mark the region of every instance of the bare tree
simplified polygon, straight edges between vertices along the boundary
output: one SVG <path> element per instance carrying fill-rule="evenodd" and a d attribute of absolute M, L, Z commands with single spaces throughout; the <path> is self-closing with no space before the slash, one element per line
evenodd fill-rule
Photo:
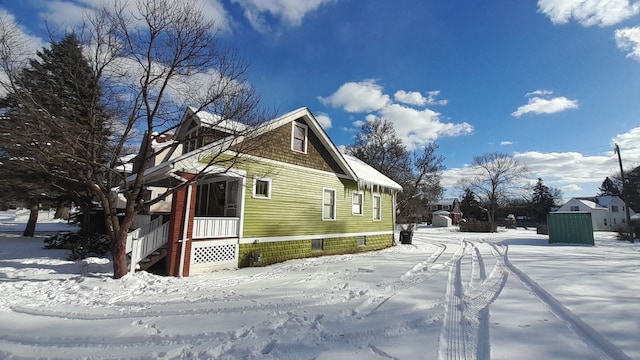
<path fill-rule="evenodd" d="M 29 57 L 33 55 L 35 48 L 29 45 L 30 41 L 27 37 L 21 30 L 12 17 L 5 13 L 0 15 L 0 90 L 3 95 L 12 90 L 15 86 L 15 76 L 27 66 Z"/>
<path fill-rule="evenodd" d="M 76 32 L 83 43 L 95 76 L 100 82 L 102 93 L 94 92 L 92 101 L 95 111 L 86 116 L 97 116 L 101 102 L 111 115 L 111 142 L 107 159 L 99 161 L 77 157 L 72 160 L 78 164 L 82 164 L 86 170 L 77 174 L 77 181 L 83 183 L 92 190 L 104 208 L 106 229 L 111 241 L 115 279 L 127 275 L 126 242 L 127 235 L 136 215 L 146 207 L 161 200 L 179 188 L 197 180 L 215 165 L 216 171 L 225 172 L 243 159 L 247 146 L 259 146 L 256 141 L 238 141 L 249 137 L 269 115 L 260 110 L 258 96 L 247 83 L 247 66 L 233 49 L 225 47 L 219 39 L 219 28 L 205 16 L 199 2 L 195 0 L 117 0 L 87 14 L 84 26 Z M 205 111 L 215 114 L 218 122 L 222 123 L 230 120 L 243 123 L 232 135 L 220 140 L 216 152 L 202 153 L 199 158 L 201 172 L 153 199 L 143 200 L 144 170 L 151 166 L 155 153 L 152 145 L 154 137 L 175 131 L 188 105 L 196 112 Z M 132 144 L 139 144 L 139 150 L 135 162 L 136 174 L 127 176 L 121 172 L 122 157 Z M 123 208 L 118 208 L 118 192 L 127 201 Z M 11 86 L 11 81 L 4 81 L 5 86 Z"/>
<path fill-rule="evenodd" d="M 122 118 L 121 132 L 114 140 L 113 157 L 109 166 L 109 176 L 94 182 L 95 192 L 104 206 L 107 231 L 111 239 L 114 262 L 114 277 L 119 278 L 127 273 L 125 248 L 127 234 L 136 214 L 152 203 L 159 201 L 177 188 L 170 188 L 166 193 L 147 201 L 140 200 L 144 179 L 143 170 L 149 167 L 154 154 L 152 144 L 154 134 L 161 134 L 174 130 L 188 104 L 198 111 L 205 110 L 216 115 L 220 123 L 230 120 L 238 121 L 248 126 L 239 128 L 216 152 L 203 155 L 204 170 L 215 165 L 220 166 L 223 172 L 235 165 L 246 152 L 236 141 L 249 136 L 267 116 L 259 110 L 259 99 L 253 89 L 247 85 L 247 66 L 232 49 L 227 48 L 220 42 L 217 25 L 205 17 L 205 13 L 197 1 L 147 0 L 117 1 L 112 7 L 104 7 L 90 17 L 87 28 L 97 73 L 102 80 L 111 109 Z M 136 159 L 136 168 L 141 170 L 131 177 L 122 177 L 116 170 L 120 157 L 129 140 L 136 132 L 145 134 Z M 118 186 L 126 201 L 125 209 L 120 210 L 122 218 L 118 218 L 113 187 Z M 197 180 L 201 172 L 180 187 Z M 226 150 L 235 150 L 231 156 Z"/>
<path fill-rule="evenodd" d="M 498 207 L 502 202 L 509 198 L 512 193 L 517 189 L 522 190 L 525 184 L 519 183 L 524 180 L 528 173 L 528 168 L 520 163 L 510 155 L 502 152 L 494 152 L 474 157 L 471 165 L 475 174 L 467 179 L 460 180 L 458 185 L 462 188 L 468 188 L 479 197 L 481 202 L 486 206 L 484 209 L 487 213 L 489 221 L 493 227 L 495 223 L 495 214 Z"/>
<path fill-rule="evenodd" d="M 377 119 L 363 124 L 361 131 L 356 135 L 354 144 L 347 147 L 347 153 L 356 157 L 367 163 L 402 186 L 404 190 L 397 195 L 398 221 L 408 222 L 427 213 L 427 202 L 439 199 L 443 191 L 440 181 L 444 158 L 436 153 L 438 146 L 433 143 L 428 144 L 419 150 L 409 152 L 397 135 L 392 123 L 385 119 Z"/>

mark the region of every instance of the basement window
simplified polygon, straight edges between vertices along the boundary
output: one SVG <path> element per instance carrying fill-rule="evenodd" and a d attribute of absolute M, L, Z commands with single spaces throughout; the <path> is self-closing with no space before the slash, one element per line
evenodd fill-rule
<path fill-rule="evenodd" d="M 359 236 L 358 239 L 358 246 L 366 246 L 366 237 L 364 236 Z"/>
<path fill-rule="evenodd" d="M 311 250 L 314 251 L 319 251 L 323 250 L 323 239 L 312 239 L 311 242 Z"/>

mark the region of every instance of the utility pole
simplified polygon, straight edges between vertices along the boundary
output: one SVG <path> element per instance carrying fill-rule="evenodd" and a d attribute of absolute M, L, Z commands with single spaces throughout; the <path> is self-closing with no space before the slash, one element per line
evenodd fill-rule
<path fill-rule="evenodd" d="M 619 146 L 615 143 L 615 153 L 617 153 L 622 183 L 622 189 L 621 193 L 623 201 L 625 205 L 626 220 L 628 228 L 630 239 L 628 239 L 632 242 L 634 242 L 633 226 L 631 223 L 629 206 L 628 206 L 626 194 L 627 190 L 626 182 L 623 168 Z"/>

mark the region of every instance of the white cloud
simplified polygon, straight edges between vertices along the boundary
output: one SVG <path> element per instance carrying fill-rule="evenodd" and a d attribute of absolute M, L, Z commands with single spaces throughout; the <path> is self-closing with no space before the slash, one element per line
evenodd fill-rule
<path fill-rule="evenodd" d="M 353 122 L 352 121 L 352 125 L 355 127 L 359 127 L 358 128 L 363 126 L 365 123 L 366 122 L 361 120 L 357 120 Z"/>
<path fill-rule="evenodd" d="M 554 93 L 552 91 L 544 90 L 537 90 L 526 95 L 529 99 L 527 104 L 521 106 L 514 112 L 511 115 L 518 118 L 526 114 L 551 114 L 561 112 L 570 109 L 574 109 L 578 108 L 578 101 L 569 99 L 563 96 L 550 98 L 540 97 L 541 96 L 548 96 Z"/>
<path fill-rule="evenodd" d="M 619 29 L 615 31 L 615 36 L 617 47 L 625 51 L 629 51 L 627 57 L 636 59 L 636 60 L 640 61 L 640 26 L 636 27 Z"/>
<path fill-rule="evenodd" d="M 430 109 L 419 110 L 399 104 L 392 104 L 381 109 L 379 114 L 384 118 L 392 122 L 398 134 L 405 144 L 410 148 L 432 142 L 440 137 L 447 136 L 456 136 L 469 134 L 473 132 L 473 127 L 467 123 L 456 124 L 452 123 L 444 123 L 440 122 L 440 114 Z"/>
<path fill-rule="evenodd" d="M 440 90 L 433 90 L 435 91 L 430 91 L 426 94 L 428 94 L 427 105 L 446 105 L 449 101 L 445 99 L 441 100 L 436 100 L 436 97 L 440 94 Z"/>
<path fill-rule="evenodd" d="M 536 90 L 532 92 L 526 94 L 525 97 L 540 96 L 548 96 L 553 94 L 553 91 L 547 90 Z"/>
<path fill-rule="evenodd" d="M 619 165 L 617 156 L 613 151 L 613 145 L 618 143 L 622 157 L 624 169 L 630 169 L 640 165 L 640 127 L 635 127 L 624 133 L 614 136 L 611 140 L 611 150 L 598 155 L 585 155 L 578 152 L 550 152 L 546 153 L 534 151 L 515 153 L 513 155 L 515 159 L 529 168 L 530 172 L 531 184 L 538 178 L 542 178 L 547 186 L 561 189 L 564 194 L 565 200 L 577 196 L 594 196 L 605 178 L 619 172 Z M 462 167 L 448 169 L 443 172 L 442 185 L 448 189 L 456 188 L 459 179 L 463 179 L 472 176 L 472 169 L 468 164 Z"/>
<path fill-rule="evenodd" d="M 431 91 L 427 92 L 427 97 L 423 96 L 422 93 L 415 91 L 408 92 L 404 90 L 398 90 L 394 95 L 395 101 L 403 103 L 409 105 L 421 106 L 428 105 L 446 105 L 448 100 L 436 100 L 436 97 L 440 94 L 440 90 Z"/>
<path fill-rule="evenodd" d="M 416 91 L 408 92 L 403 90 L 399 90 L 393 95 L 396 101 L 411 105 L 416 105 L 421 106 L 426 104 L 428 99 L 424 97 L 421 93 Z"/>
<path fill-rule="evenodd" d="M 80 0 L 76 1 L 64 0 L 55 0 L 53 1 L 42 1 L 40 5 L 42 9 L 39 15 L 49 23 L 67 31 L 78 28 L 83 22 L 85 13 L 92 11 L 100 7 L 105 6 L 109 7 L 113 5 L 113 0 Z M 229 30 L 229 23 L 227 19 L 228 15 L 223 6 L 219 0 L 196 0 L 197 5 L 201 7 L 202 13 L 210 20 L 214 22 L 216 29 L 227 31 Z M 135 13 L 135 2 L 127 2 L 127 7 Z"/>
<path fill-rule="evenodd" d="M 326 105 L 336 108 L 341 106 L 346 112 L 360 113 L 377 111 L 390 104 L 391 102 L 389 95 L 383 93 L 381 85 L 376 84 L 374 80 L 367 80 L 358 83 L 354 82 L 349 82 L 344 84 L 333 94 L 327 98 L 319 97 L 320 102 Z"/>
<path fill-rule="evenodd" d="M 315 116 L 316 119 L 322 127 L 326 130 L 332 127 L 332 120 L 328 115 L 324 113 L 320 113 L 319 115 Z"/>
<path fill-rule="evenodd" d="M 560 187 L 560 189 L 564 192 L 562 193 L 573 192 L 578 192 L 583 190 L 581 187 L 575 184 L 570 184 Z"/>
<path fill-rule="evenodd" d="M 514 145 L 513 144 L 513 142 L 511 141 L 503 141 L 499 144 L 502 146 Z"/>
<path fill-rule="evenodd" d="M 640 166 L 640 127 L 636 127 L 625 133 L 616 135 L 611 142 L 612 149 L 615 143 L 619 146 L 624 168 L 627 169 Z"/>
<path fill-rule="evenodd" d="M 538 11 L 546 15 L 555 24 L 567 24 L 572 18 L 584 26 L 594 26 L 592 25 L 605 26 L 614 25 L 640 13 L 640 3 L 637 1 L 623 0 L 538 0 Z"/>
<path fill-rule="evenodd" d="M 537 178 L 542 178 L 546 185 L 563 190 L 564 200 L 578 196 L 595 196 L 598 188 L 606 177 L 616 172 L 617 161 L 613 152 L 594 156 L 586 156 L 577 152 L 553 152 L 545 153 L 534 151 L 529 152 L 513 153 L 514 158 L 520 163 L 527 166 L 530 171 L 528 183 L 532 186 Z M 458 180 L 473 176 L 474 172 L 471 166 L 467 165 L 460 168 L 455 168 L 444 170 L 442 178 L 442 184 L 445 188 L 454 189 L 458 186 Z"/>
<path fill-rule="evenodd" d="M 335 93 L 328 97 L 318 97 L 319 101 L 328 106 L 339 107 L 348 112 L 357 113 L 365 113 L 365 121 L 372 121 L 376 118 L 384 118 L 392 122 L 398 135 L 409 148 L 423 145 L 444 136 L 456 136 L 469 134 L 473 132 L 473 127 L 467 123 L 458 124 L 441 122 L 440 113 L 427 108 L 417 109 L 409 105 L 445 104 L 447 101 L 435 100 L 440 91 L 429 91 L 426 97 L 419 92 L 408 92 L 401 89 L 394 94 L 394 99 L 399 103 L 394 103 L 389 95 L 383 92 L 384 88 L 372 80 L 366 80 L 362 82 L 351 82 L 343 84 Z M 358 127 L 362 125 L 362 121 L 357 121 L 352 124 Z"/>
<path fill-rule="evenodd" d="M 265 32 L 271 30 L 267 19 L 264 14 L 267 13 L 271 16 L 279 18 L 288 25 L 295 27 L 301 24 L 303 19 L 307 14 L 316 10 L 322 5 L 331 2 L 335 0 L 307 0 L 303 1 L 295 0 L 233 0 L 231 1 L 238 4 L 244 9 L 245 15 L 255 29 L 261 32 Z"/>
<path fill-rule="evenodd" d="M 615 171 L 616 162 L 615 158 L 611 152 L 603 155 L 587 156 L 577 152 L 555 152 L 543 153 L 535 151 L 528 151 L 530 152 L 515 153 L 514 158 L 528 167 L 533 174 L 544 179 L 549 179 L 554 178 L 556 182 L 564 185 L 597 182 L 601 183 L 604 179 Z"/>

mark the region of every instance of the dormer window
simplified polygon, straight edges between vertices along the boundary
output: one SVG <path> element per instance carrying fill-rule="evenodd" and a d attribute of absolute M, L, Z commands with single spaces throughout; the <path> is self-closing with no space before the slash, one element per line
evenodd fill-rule
<path fill-rule="evenodd" d="M 308 132 L 308 127 L 305 125 L 297 122 L 293 122 L 292 141 L 292 150 L 300 152 L 305 153 L 307 152 Z"/>

